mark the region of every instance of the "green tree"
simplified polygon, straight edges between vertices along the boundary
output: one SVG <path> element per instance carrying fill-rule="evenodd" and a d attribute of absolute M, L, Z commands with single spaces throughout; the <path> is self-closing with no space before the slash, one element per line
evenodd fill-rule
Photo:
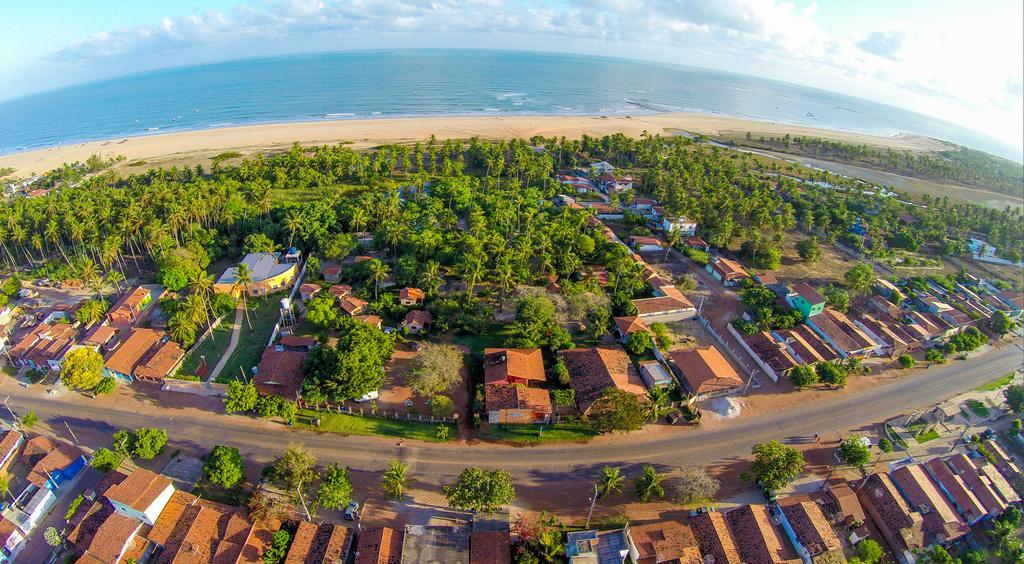
<path fill-rule="evenodd" d="M 282 396 L 270 395 L 265 396 L 259 396 L 257 400 L 255 409 L 261 418 L 269 419 L 277 416 L 280 412 L 283 400 Z"/>
<path fill-rule="evenodd" d="M 436 418 L 445 418 L 449 417 L 454 413 L 455 409 L 454 403 L 451 398 L 440 394 L 433 396 L 430 400 L 431 415 Z"/>
<path fill-rule="evenodd" d="M 635 479 L 634 486 L 634 492 L 639 501 L 646 503 L 655 499 L 660 499 L 664 497 L 665 493 L 662 483 L 664 477 L 656 471 L 654 467 L 650 465 L 645 465 L 642 470 L 641 474 Z"/>
<path fill-rule="evenodd" d="M 632 354 L 637 355 L 642 355 L 653 349 L 653 340 L 650 333 L 646 331 L 638 331 L 629 335 L 625 344 L 625 349 Z"/>
<path fill-rule="evenodd" d="M 305 305 L 307 312 L 306 317 L 309 322 L 321 328 L 329 328 L 333 325 L 338 316 L 338 308 L 335 302 L 334 296 L 327 292 L 321 292 L 306 303 Z"/>
<path fill-rule="evenodd" d="M 334 510 L 340 509 L 348 504 L 351 499 L 353 489 L 349 477 L 347 468 L 342 468 L 337 463 L 329 465 L 317 492 L 317 502 L 323 507 Z"/>
<path fill-rule="evenodd" d="M 278 416 L 286 422 L 290 423 L 294 422 L 296 416 L 298 411 L 298 407 L 296 401 L 282 400 L 279 405 Z"/>
<path fill-rule="evenodd" d="M 359 397 L 380 387 L 383 382 L 385 364 L 393 354 L 395 336 L 386 334 L 375 327 L 368 324 L 345 318 L 340 326 L 342 332 L 334 348 L 326 345 L 314 348 L 308 355 L 303 369 L 305 376 L 303 387 L 304 394 L 325 398 L 333 402 L 340 402 Z"/>
<path fill-rule="evenodd" d="M 132 447 L 132 451 L 134 455 L 144 460 L 151 460 L 161 453 L 168 441 L 168 436 L 165 429 L 153 428 L 139 428 L 133 434 Z"/>
<path fill-rule="evenodd" d="M 61 546 L 63 543 L 63 539 L 60 534 L 55 527 L 50 527 L 46 528 L 44 532 L 44 538 L 48 545 L 55 548 Z"/>
<path fill-rule="evenodd" d="M 390 462 L 383 474 L 381 484 L 383 490 L 388 497 L 395 500 L 401 500 L 407 487 L 409 482 L 407 477 L 408 465 L 398 460 Z"/>
<path fill-rule="evenodd" d="M 116 380 L 110 376 L 104 376 L 98 383 L 93 390 L 94 393 L 98 395 L 106 395 L 114 392 L 116 388 Z"/>
<path fill-rule="evenodd" d="M 827 306 L 835 310 L 846 313 L 850 306 L 850 296 L 846 289 L 830 284 L 824 289 L 824 296 Z"/>
<path fill-rule="evenodd" d="M 21 418 L 21 424 L 26 428 L 31 428 L 35 426 L 38 421 L 38 417 L 34 411 L 29 411 Z"/>
<path fill-rule="evenodd" d="M 848 370 L 843 366 L 831 361 L 817 364 L 815 370 L 820 381 L 834 388 L 840 388 L 845 387 L 848 377 Z"/>
<path fill-rule="evenodd" d="M 289 444 L 284 453 L 275 459 L 270 468 L 268 476 L 271 482 L 294 496 L 300 487 L 308 490 L 318 475 L 316 469 L 316 459 L 302 444 L 297 442 Z"/>
<path fill-rule="evenodd" d="M 449 440 L 451 429 L 449 425 L 445 423 L 439 423 L 436 428 L 435 437 L 438 441 L 445 442 Z"/>
<path fill-rule="evenodd" d="M 812 367 L 807 365 L 798 365 L 791 369 L 789 375 L 791 380 L 796 388 L 801 389 L 809 388 L 815 386 L 819 380 L 818 375 Z"/>
<path fill-rule="evenodd" d="M 204 477 L 211 482 L 230 489 L 239 484 L 244 478 L 244 468 L 242 458 L 237 448 L 217 444 L 206 458 L 203 468 Z"/>
<path fill-rule="evenodd" d="M 805 465 L 803 454 L 798 450 L 777 441 L 754 444 L 752 451 L 754 459 L 751 465 L 751 470 L 762 486 L 770 490 L 779 490 L 798 477 L 803 471 Z"/>
<path fill-rule="evenodd" d="M 875 564 L 881 562 L 884 556 L 884 552 L 881 546 L 877 541 L 870 539 L 866 539 L 859 542 L 856 546 L 856 556 L 865 564 Z"/>
<path fill-rule="evenodd" d="M 598 497 L 602 499 L 614 494 L 621 492 L 625 478 L 618 467 L 604 466 L 601 471 L 597 486 Z"/>
<path fill-rule="evenodd" d="M 245 412 L 253 410 L 256 406 L 259 396 L 254 384 L 251 382 L 245 382 L 237 380 L 233 380 L 228 385 L 224 399 L 226 412 L 230 413 Z"/>
<path fill-rule="evenodd" d="M 850 292 L 860 295 L 868 294 L 875 280 L 875 275 L 873 267 L 869 264 L 865 263 L 859 263 L 844 274 L 844 280 Z"/>
<path fill-rule="evenodd" d="M 996 312 L 992 314 L 990 324 L 992 331 L 1001 336 L 1006 334 L 1012 330 L 1017 326 L 1017 323 L 1013 320 L 1004 312 L 998 309 Z"/>
<path fill-rule="evenodd" d="M 592 407 L 590 417 L 592 423 L 596 429 L 603 433 L 618 431 L 634 431 L 642 428 L 645 418 L 642 400 L 636 395 L 614 387 L 606 389 Z"/>
<path fill-rule="evenodd" d="M 898 362 L 901 368 L 908 369 L 913 367 L 916 363 L 915 359 L 910 354 L 904 353 L 899 355 Z"/>
<path fill-rule="evenodd" d="M 105 448 L 99 448 L 94 453 L 93 459 L 91 463 L 92 467 L 104 473 L 109 472 L 119 467 L 125 456 L 121 453 Z"/>
<path fill-rule="evenodd" d="M 799 241 L 796 245 L 796 249 L 801 259 L 808 263 L 813 263 L 818 261 L 821 255 L 821 251 L 816 237 L 812 237 Z"/>
<path fill-rule="evenodd" d="M 882 437 L 878 443 L 879 449 L 883 452 L 888 453 L 893 451 L 893 445 L 891 440 L 886 437 Z"/>
<path fill-rule="evenodd" d="M 862 466 L 870 460 L 870 447 L 864 444 L 860 436 L 853 434 L 842 441 L 838 449 L 838 455 L 841 460 L 852 466 Z"/>
<path fill-rule="evenodd" d="M 463 381 L 462 370 L 464 363 L 463 354 L 457 347 L 442 344 L 436 345 L 431 344 L 412 361 L 408 375 L 408 382 L 414 393 L 422 397 L 428 397 L 447 392 Z"/>
<path fill-rule="evenodd" d="M 471 467 L 463 470 L 453 485 L 443 487 L 449 506 L 458 509 L 489 512 L 508 504 L 515 500 L 516 494 L 510 475 L 504 470 L 497 470 L 489 471 L 476 467 Z"/>
<path fill-rule="evenodd" d="M 90 299 L 85 301 L 80 304 L 79 308 L 75 313 L 75 319 L 80 322 L 86 325 L 91 325 L 101 320 L 109 305 L 103 300 Z"/>
<path fill-rule="evenodd" d="M 276 243 L 268 236 L 260 232 L 248 234 L 243 243 L 243 249 L 245 253 L 273 252 L 277 247 Z"/>
<path fill-rule="evenodd" d="M 62 364 L 60 376 L 61 382 L 70 388 L 78 390 L 93 390 L 99 383 L 103 377 L 104 365 L 103 357 L 96 350 L 86 347 L 82 347 L 73 350 L 67 354 Z"/>
<path fill-rule="evenodd" d="M 279 564 L 284 561 L 292 540 L 292 536 L 288 531 L 281 529 L 272 534 L 270 546 L 265 551 L 262 558 L 264 564 Z"/>

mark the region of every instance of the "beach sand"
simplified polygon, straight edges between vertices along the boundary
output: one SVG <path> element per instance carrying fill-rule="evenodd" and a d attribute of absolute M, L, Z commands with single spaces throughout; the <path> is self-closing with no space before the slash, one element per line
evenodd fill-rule
<path fill-rule="evenodd" d="M 683 132 L 716 136 L 750 132 L 754 136 L 782 136 L 786 134 L 821 137 L 843 142 L 921 151 L 939 150 L 944 146 L 940 141 L 918 136 L 885 137 L 783 124 L 692 114 L 656 114 L 635 116 L 503 116 L 439 117 L 352 120 L 269 124 L 138 136 L 61 146 L 0 156 L 0 167 L 13 167 L 19 176 L 47 172 L 65 163 L 83 161 L 94 153 L 106 158 L 123 155 L 127 161 L 118 167 L 132 172 L 157 166 L 207 164 L 212 156 L 228 151 L 237 151 L 246 155 L 284 149 L 296 142 L 305 145 L 319 145 L 346 142 L 358 149 L 389 143 L 409 143 L 426 140 L 433 134 L 439 139 L 467 139 L 475 136 L 484 139 L 529 138 L 536 135 L 578 138 L 585 134 L 597 136 L 619 133 L 635 137 L 643 133 L 668 135 Z"/>

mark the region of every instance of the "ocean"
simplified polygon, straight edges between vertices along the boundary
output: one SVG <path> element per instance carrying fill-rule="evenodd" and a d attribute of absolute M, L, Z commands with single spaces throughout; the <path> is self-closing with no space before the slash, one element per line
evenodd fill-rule
<path fill-rule="evenodd" d="M 688 112 L 777 122 L 882 135 L 908 133 L 934 137 L 1020 161 L 1019 152 L 1003 142 L 932 117 L 836 93 L 755 77 L 672 65 L 588 56 L 484 50 L 390 50 L 298 55 L 238 61 L 152 71 L 40 93 L 0 103 L 0 154 L 100 139 L 263 123 L 419 116 L 540 114 L 605 115 Z"/>

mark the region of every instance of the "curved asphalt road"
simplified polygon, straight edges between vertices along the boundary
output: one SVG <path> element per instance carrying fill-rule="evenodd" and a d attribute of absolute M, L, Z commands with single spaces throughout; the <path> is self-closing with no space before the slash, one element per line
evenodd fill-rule
<path fill-rule="evenodd" d="M 291 441 L 302 441 L 323 462 L 338 461 L 357 470 L 378 472 L 396 457 L 408 462 L 420 483 L 435 484 L 447 482 L 466 466 L 474 465 L 508 470 L 521 485 L 573 488 L 591 480 L 603 464 L 615 464 L 629 469 L 641 463 L 667 467 L 698 464 L 708 465 L 737 461 L 748 455 L 752 444 L 768 440 L 802 441 L 816 433 L 849 432 L 919 408 L 924 408 L 991 381 L 1021 366 L 1024 354 L 1015 344 L 997 348 L 974 358 L 924 370 L 914 370 L 892 382 L 857 393 L 830 392 L 806 393 L 809 402 L 792 411 L 739 419 L 715 430 L 699 429 L 616 437 L 587 444 L 564 444 L 520 447 L 489 443 L 441 445 L 414 441 L 401 445 L 394 439 L 286 430 L 282 426 L 248 418 L 166 408 L 140 401 L 126 400 L 113 404 L 84 401 L 78 396 L 51 398 L 8 383 L 1 386 L 19 415 L 31 409 L 57 433 L 67 437 L 63 422 L 67 421 L 83 443 L 91 447 L 109 446 L 109 435 L 117 429 L 147 426 L 166 427 L 175 448 L 203 457 L 215 443 L 236 446 L 250 463 L 266 464 Z"/>

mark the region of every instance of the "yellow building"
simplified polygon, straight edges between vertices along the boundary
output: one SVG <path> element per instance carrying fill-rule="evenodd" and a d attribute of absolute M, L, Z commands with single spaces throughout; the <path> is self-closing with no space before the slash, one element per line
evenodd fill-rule
<path fill-rule="evenodd" d="M 248 255 L 240 262 L 248 267 L 251 279 L 246 288 L 238 283 L 238 267 L 227 268 L 214 285 L 214 291 L 221 293 L 227 293 L 237 297 L 247 289 L 248 296 L 263 296 L 289 287 L 294 281 L 298 272 L 298 264 L 294 262 L 279 262 L 280 253 L 259 252 Z"/>

